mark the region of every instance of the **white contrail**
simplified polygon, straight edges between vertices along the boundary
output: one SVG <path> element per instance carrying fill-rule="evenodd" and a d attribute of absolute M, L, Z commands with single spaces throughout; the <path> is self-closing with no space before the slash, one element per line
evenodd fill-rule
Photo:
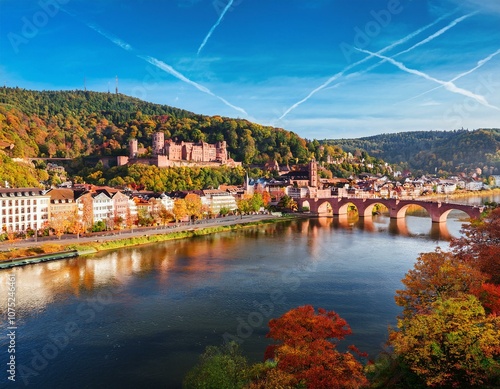
<path fill-rule="evenodd" d="M 416 48 L 433 40 L 443 34 L 447 31 L 455 26 L 459 23 L 468 18 L 478 13 L 478 11 L 477 11 L 465 15 L 454 20 L 449 24 L 427 38 L 417 43 L 411 47 L 394 55 L 394 57 L 408 52 L 411 51 Z"/>
<path fill-rule="evenodd" d="M 248 116 L 247 112 L 243 109 L 228 102 L 228 101 L 212 92 L 207 88 L 189 79 L 169 65 L 160 60 L 153 57 L 141 55 L 136 56 L 144 60 L 162 70 L 172 75 L 180 80 L 189 84 L 193 86 L 199 90 L 212 96 L 220 100 L 225 104 L 230 107 Z"/>
<path fill-rule="evenodd" d="M 223 102 L 226 105 L 247 116 L 248 116 L 247 112 L 243 108 L 233 105 L 223 98 L 217 95 L 207 88 L 191 80 L 176 70 L 171 66 L 162 61 L 150 56 L 147 56 L 133 53 L 139 58 L 168 73 L 178 79 L 188 84 L 193 86 L 199 90 L 216 98 Z M 95 25 L 87 24 L 87 26 L 126 51 L 133 52 L 135 51 L 131 45 L 116 37 L 104 31 Z"/>
<path fill-rule="evenodd" d="M 209 31 L 198 49 L 197 54 L 199 55 L 201 51 L 215 30 L 221 22 L 223 18 L 227 12 L 231 7 L 234 1 L 235 0 L 230 0 L 224 9 L 216 22 Z"/>
<path fill-rule="evenodd" d="M 399 52 L 394 55 L 393 54 L 393 58 L 411 51 L 418 47 L 427 43 L 435 39 L 443 34 L 451 28 L 455 26 L 462 21 L 478 12 L 474 12 L 463 16 L 454 20 L 446 26 L 441 29 L 435 33 L 415 44 L 409 48 Z M 386 62 L 386 60 L 382 60 L 377 63 L 361 71 L 354 73 L 350 74 L 345 78 L 351 78 L 352 76 L 365 74 L 378 67 Z"/>
<path fill-rule="evenodd" d="M 500 54 L 500 49 L 498 49 L 498 50 L 481 60 L 477 62 L 477 65 L 473 68 L 456 76 L 448 82 L 453 82 L 468 75 L 472 73 L 481 67 L 492 59 L 497 55 Z M 442 87 L 442 85 L 440 85 L 427 91 L 419 94 L 404 101 L 403 102 L 409 101 L 422 96 L 433 91 L 438 89 Z"/>
<path fill-rule="evenodd" d="M 310 92 L 306 97 L 289 107 L 278 119 L 278 121 L 282 119 L 286 116 L 293 110 L 303 103 L 310 99 L 313 95 L 325 88 L 329 85 L 334 81 L 341 77 L 348 71 L 356 66 L 361 64 L 371 59 L 374 55 L 370 55 L 346 67 L 341 71 L 337 73 L 331 77 L 321 85 Z M 405 37 L 378 51 L 378 54 L 381 54 L 394 48 L 406 42 L 422 32 L 433 26 L 453 13 L 449 13 L 440 17 L 433 22 L 411 33 Z"/>
<path fill-rule="evenodd" d="M 116 37 L 104 31 L 97 26 L 93 24 L 87 24 L 87 26 L 106 38 L 123 49 L 127 51 L 133 51 L 133 47 L 127 43 Z"/>
<path fill-rule="evenodd" d="M 393 59 L 393 58 L 374 53 L 364 49 L 357 48 L 355 49 L 359 51 L 385 60 L 391 63 L 397 67 L 401 70 L 406 72 L 410 74 L 416 75 L 439 84 L 444 87 L 451 92 L 454 93 L 460 94 L 473 99 L 485 106 L 493 109 L 500 110 L 499 108 L 488 103 L 488 101 L 482 96 L 476 94 L 472 92 L 456 86 L 453 82 L 448 81 L 448 82 L 440 80 L 428 75 L 425 73 L 418 70 L 412 69 L 407 67 L 402 63 Z"/>

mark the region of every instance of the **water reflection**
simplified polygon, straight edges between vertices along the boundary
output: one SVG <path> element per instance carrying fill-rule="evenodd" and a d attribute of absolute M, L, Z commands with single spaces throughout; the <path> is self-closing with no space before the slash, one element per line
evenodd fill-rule
<path fill-rule="evenodd" d="M 306 245 L 308 256 L 316 259 L 323 243 L 318 238 L 323 231 L 333 230 L 360 231 L 372 234 L 379 233 L 409 237 L 425 235 L 435 241 L 448 241 L 456 236 L 458 219 L 454 221 L 450 218 L 449 223 L 431 223 L 428 217 L 409 217 L 401 219 L 391 219 L 383 215 L 379 215 L 372 218 L 355 218 L 344 215 L 336 217 L 325 217 L 302 220 L 296 223 L 280 223 L 234 233 L 217 234 L 204 237 L 165 243 L 147 247 L 117 250 L 96 255 L 26 266 L 0 272 L 0 294 L 6 295 L 7 278 L 10 273 L 15 273 L 19 279 L 30 280 L 19 284 L 17 292 L 21 306 L 18 309 L 40 310 L 57 299 L 58 295 L 69 293 L 79 297 L 84 292 L 104 285 L 127 285 L 135 275 L 145 276 L 154 272 L 156 281 L 161 285 L 167 285 L 173 267 L 177 273 L 190 275 L 184 278 L 183 282 L 195 285 L 206 277 L 218 278 L 225 269 L 228 261 L 234 260 L 232 253 L 238 251 L 241 241 L 241 234 L 250 239 L 279 237 L 291 239 L 296 233 L 307 237 Z M 447 226 L 455 222 L 455 235 L 450 233 Z M 280 254 L 286 254 L 288 249 L 282 247 Z M 224 261 L 213 261 L 212 258 L 224 259 Z"/>
<path fill-rule="evenodd" d="M 277 290 L 283 296 L 242 345 L 253 361 L 261 360 L 266 344 L 267 321 L 296 306 L 308 304 L 336 311 L 350 323 L 354 333 L 349 342 L 375 355 L 387 337 L 387 324 L 393 324 L 399 311 L 393 300 L 395 290 L 401 287 L 400 281 L 421 251 L 433 251 L 436 239 L 443 243 L 448 238 L 442 224 L 436 232 L 429 218 L 414 217 L 394 221 L 381 214 L 371 218 L 354 218 L 346 216 L 302 219 L 189 239 L 118 250 L 97 255 L 26 266 L 0 272 L 0 294 L 7 295 L 7 275 L 16 274 L 20 336 L 18 353 L 29 359 L 32 350 L 42 348 L 51 334 L 70 320 L 76 322 L 82 329 L 81 335 L 73 339 L 70 346 L 32 384 L 38 388 L 68 388 L 75 382 L 81 382 L 81 387 L 107 387 L 134 388 L 147 383 L 147 387 L 179 387 L 183 375 L 197 360 L 206 345 L 220 344 L 223 333 L 237 334 L 240 322 L 255 311 L 255 302 L 268 301 Z M 79 313 L 79 307 L 104 291 L 112 295 L 112 301 L 88 323 Z M 447 224 L 456 228 L 457 221 L 450 219 Z"/>

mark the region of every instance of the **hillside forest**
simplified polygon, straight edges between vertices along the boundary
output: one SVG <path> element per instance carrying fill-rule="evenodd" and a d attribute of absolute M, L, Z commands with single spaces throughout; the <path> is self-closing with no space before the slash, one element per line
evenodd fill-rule
<path fill-rule="evenodd" d="M 98 163 L 100 157 L 111 157 L 128 154 L 127 146 L 130 139 L 136 138 L 141 146 L 151 151 L 151 135 L 157 131 L 163 132 L 166 139 L 197 142 L 204 141 L 211 143 L 226 140 L 230 157 L 243 163 L 253 176 L 267 175 L 261 169 L 268 161 L 275 161 L 281 165 L 306 163 L 313 157 L 323 165 L 322 176 L 329 177 L 334 176 L 345 177 L 363 172 L 387 174 L 386 163 L 365 153 L 356 158 L 334 144 L 321 145 L 319 141 L 304 139 L 294 133 L 281 128 L 260 125 L 247 120 L 201 115 L 164 105 L 154 104 L 120 94 L 102 93 L 87 91 L 34 91 L 17 88 L 1 87 L 0 92 L 0 157 L 2 161 L 0 168 L 0 183 L 8 179 L 11 186 L 29 186 L 48 181 L 45 163 L 35 164 L 36 170 L 31 164 L 13 163 L 13 159 L 40 157 L 72 158 L 65 168 L 77 180 L 98 184 L 133 185 L 155 190 L 201 189 L 222 183 L 237 184 L 243 182 L 244 170 L 234 171 L 222 167 L 218 169 L 184 168 L 159 169 L 152 166 L 129 166 L 107 169 Z M 326 161 L 338 161 L 334 165 Z"/>
<path fill-rule="evenodd" d="M 362 150 L 375 157 L 380 158 L 398 166 L 402 170 L 411 170 L 414 176 L 418 176 L 422 174 L 437 174 L 441 176 L 460 173 L 467 173 L 476 172 L 484 176 L 500 174 L 500 129 L 480 129 L 472 131 L 462 129 L 453 131 L 426 131 L 404 132 L 393 134 L 385 134 L 355 139 L 340 139 L 324 141 L 321 143 L 340 146 L 346 151 L 354 152 L 358 150 Z"/>

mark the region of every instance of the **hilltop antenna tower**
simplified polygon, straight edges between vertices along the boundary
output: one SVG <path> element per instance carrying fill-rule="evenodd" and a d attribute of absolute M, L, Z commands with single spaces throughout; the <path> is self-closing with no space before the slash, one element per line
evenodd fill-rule
<path fill-rule="evenodd" d="M 86 76 L 84 76 L 84 91 L 87 91 L 86 86 Z"/>
<path fill-rule="evenodd" d="M 115 89 L 115 94 L 119 95 L 118 94 L 118 76 L 116 76 Z"/>

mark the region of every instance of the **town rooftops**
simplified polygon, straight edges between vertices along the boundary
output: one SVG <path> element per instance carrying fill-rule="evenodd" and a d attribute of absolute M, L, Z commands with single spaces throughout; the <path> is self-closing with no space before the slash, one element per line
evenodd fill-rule
<path fill-rule="evenodd" d="M 51 189 L 47 194 L 51 196 L 51 201 L 60 200 L 58 201 L 65 200 L 74 200 L 75 198 L 75 192 L 71 189 L 62 188 L 58 188 L 56 189 Z"/>
<path fill-rule="evenodd" d="M 0 196 L 3 197 L 29 196 L 33 196 L 42 195 L 44 194 L 44 190 L 40 188 L 0 188 Z"/>

